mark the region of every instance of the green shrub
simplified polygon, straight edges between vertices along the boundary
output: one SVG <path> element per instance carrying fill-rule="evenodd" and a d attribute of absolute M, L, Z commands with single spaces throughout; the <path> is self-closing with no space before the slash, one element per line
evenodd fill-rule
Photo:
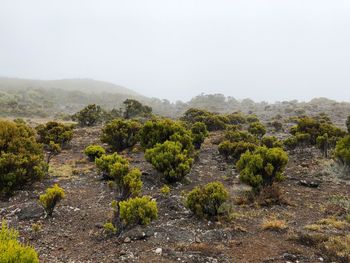
<path fill-rule="evenodd" d="M 102 147 L 98 145 L 90 145 L 85 148 L 84 153 L 89 159 L 89 160 L 93 162 L 97 158 L 99 158 L 106 153 L 105 149 Z"/>
<path fill-rule="evenodd" d="M 193 139 L 190 132 L 179 122 L 173 121 L 169 119 L 154 119 L 146 122 L 141 129 L 139 133 L 140 140 L 142 148 L 148 149 L 154 147 L 157 143 L 161 144 L 168 140 L 171 141 L 177 141 L 181 143 L 182 147 L 190 153 L 194 150 Z"/>
<path fill-rule="evenodd" d="M 188 156 L 187 150 L 183 150 L 180 142 L 167 141 L 162 144 L 157 144 L 154 148 L 146 150 L 145 157 L 147 161 L 151 163 L 154 168 L 158 171 L 164 174 L 166 179 L 170 182 L 179 181 L 190 171 L 193 159 Z"/>
<path fill-rule="evenodd" d="M 30 246 L 24 245 L 18 242 L 18 233 L 16 230 L 8 228 L 6 221 L 2 221 L 0 232 L 0 263 L 39 263 L 38 255 L 34 249 Z"/>
<path fill-rule="evenodd" d="M 258 142 L 257 138 L 250 133 L 246 131 L 232 130 L 227 130 L 225 133 L 225 139 L 229 140 L 231 142 L 239 142 L 241 141 L 253 143 L 257 144 Z"/>
<path fill-rule="evenodd" d="M 142 187 L 142 183 L 141 178 L 142 174 L 140 170 L 136 168 L 134 169 L 130 169 L 128 161 L 121 156 L 116 153 L 110 155 L 103 155 L 95 160 L 96 165 L 99 171 L 103 174 L 103 178 L 108 180 L 112 180 L 114 181 L 118 191 L 120 200 L 124 200 L 132 196 L 136 196 L 140 194 Z"/>
<path fill-rule="evenodd" d="M 231 142 L 227 140 L 226 140 L 219 144 L 218 149 L 220 154 L 224 156 L 225 156 L 226 159 L 231 159 L 235 161 L 236 161 L 240 158 L 241 154 L 245 153 L 247 150 L 252 151 L 256 150 L 257 145 L 253 143 L 243 141 L 235 142 Z"/>
<path fill-rule="evenodd" d="M 209 112 L 205 110 L 195 109 L 196 108 L 191 108 L 186 111 L 181 119 L 186 122 L 191 123 L 199 122 L 203 122 L 206 126 L 209 131 L 220 130 L 222 130 L 226 128 L 226 124 L 228 124 L 230 119 L 225 116 L 220 115 Z"/>
<path fill-rule="evenodd" d="M 138 139 L 137 135 L 141 127 L 140 123 L 136 121 L 132 120 L 115 119 L 108 123 L 103 127 L 102 132 L 101 141 L 108 144 L 113 150 L 117 151 L 121 151 L 125 149 L 133 146 L 137 143 Z"/>
<path fill-rule="evenodd" d="M 335 156 L 339 162 L 340 161 L 343 165 L 350 167 L 350 134 L 342 139 L 339 140 L 336 145 L 335 152 Z"/>
<path fill-rule="evenodd" d="M 156 201 L 152 200 L 149 196 L 145 196 L 141 197 L 131 198 L 127 200 L 119 202 L 120 215 L 120 219 L 122 220 L 125 225 L 133 225 L 137 224 L 142 225 L 147 225 L 153 220 L 158 219 L 158 210 Z"/>
<path fill-rule="evenodd" d="M 191 130 L 193 139 L 193 143 L 196 149 L 199 149 L 204 141 L 205 137 L 209 136 L 208 135 L 208 133 L 206 125 L 202 122 L 197 122 L 192 125 Z"/>
<path fill-rule="evenodd" d="M 350 117 L 349 115 L 346 121 L 346 126 L 347 128 L 349 134 L 350 132 Z"/>
<path fill-rule="evenodd" d="M 261 140 L 261 144 L 262 146 L 266 146 L 267 148 L 282 147 L 282 143 L 279 141 L 277 137 L 273 136 L 263 136 Z"/>
<path fill-rule="evenodd" d="M 259 118 L 255 115 L 253 114 L 249 115 L 246 117 L 247 122 L 249 123 L 253 123 L 260 122 Z"/>
<path fill-rule="evenodd" d="M 152 114 L 152 108 L 144 105 L 138 101 L 133 99 L 128 99 L 123 102 L 123 103 L 125 107 L 124 116 L 125 119 L 128 119 L 138 117 L 150 117 Z"/>
<path fill-rule="evenodd" d="M 200 217 L 206 216 L 210 217 L 218 215 L 218 211 L 220 207 L 228 198 L 228 192 L 225 188 L 222 183 L 218 182 L 212 182 L 202 187 L 195 187 L 188 195 L 186 202 L 186 206 L 196 215 Z"/>
<path fill-rule="evenodd" d="M 285 149 L 292 150 L 296 148 L 298 144 L 298 141 L 296 137 L 295 136 L 291 136 L 289 137 L 283 141 L 283 145 Z"/>
<path fill-rule="evenodd" d="M 72 115 L 72 120 L 77 121 L 80 126 L 93 126 L 102 123 L 104 114 L 104 112 L 100 106 L 95 104 L 90 104 L 84 108 L 80 111 Z"/>
<path fill-rule="evenodd" d="M 275 120 L 271 122 L 270 125 L 274 128 L 276 132 L 282 131 L 283 130 L 283 126 L 282 122 Z"/>
<path fill-rule="evenodd" d="M 54 184 L 54 186 L 50 188 L 46 189 L 46 193 L 41 195 L 40 194 L 39 200 L 41 204 L 45 210 L 47 216 L 52 216 L 53 211 L 59 201 L 60 202 L 64 197 L 65 199 L 65 194 L 63 189 L 56 184 Z"/>
<path fill-rule="evenodd" d="M 250 124 L 248 128 L 248 131 L 252 134 L 258 137 L 259 138 L 261 138 L 264 134 L 265 136 L 266 130 L 266 129 L 264 125 L 259 122 L 254 122 L 250 123 Z"/>
<path fill-rule="evenodd" d="M 113 235 L 117 233 L 118 229 L 110 222 L 106 222 L 103 226 L 104 232 L 108 235 Z"/>
<path fill-rule="evenodd" d="M 62 149 L 65 146 L 72 140 L 73 136 L 73 126 L 71 125 L 67 125 L 60 123 L 51 121 L 45 124 L 42 124 L 36 127 L 36 130 L 39 136 L 39 137 L 38 141 L 46 145 L 48 145 L 52 142 L 59 145 Z"/>
<path fill-rule="evenodd" d="M 170 187 L 168 185 L 164 185 L 160 190 L 161 194 L 165 196 L 170 194 Z"/>
<path fill-rule="evenodd" d="M 34 130 L 24 124 L 16 123 L 10 121 L 0 120 L 0 196 L 10 194 L 15 190 L 25 185 L 25 184 L 33 182 L 43 177 L 47 169 L 41 145 L 36 142 L 35 134 Z"/>
<path fill-rule="evenodd" d="M 240 173 L 239 177 L 242 182 L 252 186 L 255 190 L 259 191 L 263 187 L 272 185 L 275 181 L 279 181 L 283 179 L 283 175 L 282 174 L 286 165 L 288 161 L 288 155 L 280 148 L 273 148 L 259 147 L 253 152 L 248 151 L 242 155 L 236 166 Z"/>

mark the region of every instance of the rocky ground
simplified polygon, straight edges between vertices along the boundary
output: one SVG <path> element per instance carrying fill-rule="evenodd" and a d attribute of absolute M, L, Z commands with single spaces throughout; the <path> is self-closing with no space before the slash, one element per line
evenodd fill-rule
<path fill-rule="evenodd" d="M 81 152 L 88 144 L 99 143 L 100 128 L 79 129 L 75 130 L 71 148 L 64 151 L 53 159 L 50 170 L 50 176 L 42 181 L 17 193 L 8 200 L 0 201 L 0 216 L 20 231 L 21 238 L 35 247 L 40 256 L 41 262 L 207 262 L 346 262 L 334 257 L 320 245 L 322 238 L 350 233 L 350 225 L 342 218 L 350 207 L 350 182 L 339 178 L 333 169 L 331 161 L 324 159 L 316 149 L 305 149 L 301 152 L 290 153 L 290 160 L 285 174 L 287 179 L 280 184 L 284 204 L 266 206 L 258 201 L 251 203 L 244 198 L 247 187 L 241 184 L 232 165 L 227 163 L 218 153 L 215 141 L 220 134 L 214 133 L 206 140 L 192 169 L 185 182 L 172 185 L 170 194 L 166 197 L 159 192 L 164 183 L 160 176 L 145 160 L 141 151 L 133 151 L 125 154 L 133 166 L 140 168 L 143 172 L 144 192 L 158 200 L 159 218 L 146 227 L 137 227 L 127 230 L 119 237 L 106 235 L 103 230 L 103 224 L 109 220 L 112 212 L 110 205 L 114 195 L 97 172 L 93 163 L 88 162 Z M 184 206 L 184 194 L 194 187 L 215 180 L 223 182 L 230 192 L 231 199 L 227 208 L 229 216 L 222 217 L 216 222 L 196 218 Z M 66 191 L 66 197 L 57 207 L 52 218 L 46 219 L 38 202 L 38 196 L 54 183 L 58 183 Z M 276 229 L 263 229 L 263 223 L 278 220 L 285 225 Z"/>

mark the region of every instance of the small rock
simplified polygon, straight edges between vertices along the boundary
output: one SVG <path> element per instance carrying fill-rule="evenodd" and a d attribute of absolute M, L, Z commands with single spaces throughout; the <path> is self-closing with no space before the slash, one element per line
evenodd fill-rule
<path fill-rule="evenodd" d="M 156 254 L 161 255 L 162 253 L 162 248 L 157 248 L 155 251 Z"/>
<path fill-rule="evenodd" d="M 130 243 L 131 241 L 132 240 L 128 237 L 127 237 L 124 239 L 124 243 Z"/>
<path fill-rule="evenodd" d="M 195 242 L 197 243 L 201 243 L 201 241 L 199 237 L 197 235 L 195 238 Z"/>

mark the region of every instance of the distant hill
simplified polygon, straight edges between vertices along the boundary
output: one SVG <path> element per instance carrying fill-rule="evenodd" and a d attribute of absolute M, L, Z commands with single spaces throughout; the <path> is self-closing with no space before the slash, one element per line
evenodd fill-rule
<path fill-rule="evenodd" d="M 50 80 L 36 80 L 28 79 L 14 78 L 0 77 L 0 90 L 17 89 L 31 88 L 48 89 L 52 88 L 56 89 L 60 89 L 68 91 L 80 91 L 86 93 L 108 93 L 128 95 L 135 97 L 144 97 L 141 95 L 134 91 L 124 87 L 107 82 L 90 79 L 72 79 Z"/>

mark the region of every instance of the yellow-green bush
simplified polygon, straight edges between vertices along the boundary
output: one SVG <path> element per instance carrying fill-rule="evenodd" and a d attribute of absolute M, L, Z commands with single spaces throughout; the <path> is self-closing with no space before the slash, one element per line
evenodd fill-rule
<path fill-rule="evenodd" d="M 156 201 L 152 200 L 149 196 L 145 196 L 141 197 L 131 198 L 127 200 L 119 202 L 120 215 L 120 219 L 122 220 L 125 225 L 133 225 L 138 224 L 143 225 L 147 225 L 153 220 L 158 219 L 158 210 Z"/>
<path fill-rule="evenodd" d="M 338 142 L 336 145 L 335 152 L 335 156 L 339 162 L 340 161 L 343 165 L 350 167 L 350 135 L 347 136 L 340 140 Z"/>
<path fill-rule="evenodd" d="M 282 142 L 279 141 L 277 137 L 273 136 L 263 136 L 261 140 L 261 144 L 262 146 L 266 146 L 267 148 L 282 147 Z"/>
<path fill-rule="evenodd" d="M 34 130 L 24 124 L 4 120 L 0 120 L 0 196 L 10 194 L 15 190 L 27 184 L 42 178 L 47 170 L 46 164 L 44 160 L 43 150 L 40 144 L 36 142 L 35 134 Z"/>
<path fill-rule="evenodd" d="M 250 124 L 248 128 L 248 131 L 252 134 L 258 137 L 259 138 L 261 138 L 264 134 L 265 136 L 266 130 L 266 129 L 264 125 L 262 123 L 258 122 L 254 122 L 250 123 Z"/>
<path fill-rule="evenodd" d="M 209 217 L 218 215 L 218 212 L 221 205 L 227 200 L 228 196 L 228 192 L 225 188 L 223 184 L 219 182 L 212 182 L 202 187 L 196 187 L 188 194 L 186 202 L 186 206 L 196 215 L 200 217 L 207 216 Z"/>
<path fill-rule="evenodd" d="M 41 204 L 45 210 L 47 216 L 52 216 L 53 211 L 59 201 L 60 202 L 64 197 L 65 199 L 65 194 L 63 189 L 56 184 L 54 184 L 54 186 L 46 190 L 45 194 L 40 195 L 39 200 Z"/>
<path fill-rule="evenodd" d="M 91 161 L 95 161 L 96 158 L 99 158 L 106 153 L 105 149 L 102 147 L 98 145 L 90 145 L 85 148 L 84 153 L 89 159 Z"/>
<path fill-rule="evenodd" d="M 116 153 L 110 155 L 103 155 L 95 160 L 96 165 L 98 169 L 103 175 L 104 179 L 112 180 L 114 181 L 121 200 L 124 200 L 132 196 L 137 196 L 141 192 L 142 184 L 141 177 L 142 175 L 140 170 L 136 168 L 134 169 L 130 169 L 128 161 L 124 158 Z"/>
<path fill-rule="evenodd" d="M 42 124 L 36 127 L 36 130 L 39 136 L 39 137 L 38 141 L 46 145 L 49 145 L 51 141 L 52 142 L 59 145 L 61 148 L 65 146 L 72 140 L 73 136 L 73 126 L 71 125 L 67 125 L 57 122 L 51 121 L 44 124 Z"/>
<path fill-rule="evenodd" d="M 153 148 L 147 150 L 145 155 L 146 160 L 151 163 L 154 168 L 158 171 L 164 174 L 167 181 L 172 182 L 181 180 L 186 174 L 190 171 L 193 160 L 188 154 L 187 150 L 183 150 L 182 144 L 178 142 L 167 141 L 162 144 L 158 144 Z"/>
<path fill-rule="evenodd" d="M 6 221 L 2 221 L 0 232 L 0 263 L 39 263 L 39 259 L 37 254 L 35 250 L 30 246 L 24 245 L 18 242 L 18 233 L 16 230 L 8 228 Z"/>
<path fill-rule="evenodd" d="M 283 175 L 282 174 L 286 165 L 288 161 L 288 157 L 287 153 L 280 148 L 273 148 L 259 147 L 253 152 L 248 151 L 241 155 L 240 159 L 237 163 L 237 168 L 240 173 L 239 178 L 242 182 L 252 186 L 255 190 L 259 190 L 263 187 L 272 185 L 275 181 L 279 181 L 283 179 Z"/>
<path fill-rule="evenodd" d="M 250 142 L 241 141 L 237 142 L 233 142 L 226 140 L 219 144 L 218 149 L 219 153 L 224 156 L 225 156 L 226 159 L 231 159 L 235 161 L 239 160 L 240 156 L 247 151 L 254 151 L 256 147 L 259 147 L 255 144 Z"/>
<path fill-rule="evenodd" d="M 134 146 L 138 141 L 138 133 L 142 125 L 138 121 L 132 120 L 116 119 L 109 122 L 103 127 L 102 132 L 101 141 L 108 144 L 113 150 L 117 151 L 121 151 L 127 148 Z"/>

